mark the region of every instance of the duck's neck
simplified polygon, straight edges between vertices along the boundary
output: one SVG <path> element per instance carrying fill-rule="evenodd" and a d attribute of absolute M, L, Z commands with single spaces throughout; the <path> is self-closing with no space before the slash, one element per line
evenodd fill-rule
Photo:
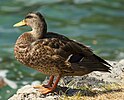
<path fill-rule="evenodd" d="M 31 32 L 34 38 L 35 37 L 37 39 L 41 38 L 45 37 L 44 36 L 47 32 L 47 25 L 45 21 L 44 22 L 40 22 L 35 24 L 32 28 L 32 32 Z"/>

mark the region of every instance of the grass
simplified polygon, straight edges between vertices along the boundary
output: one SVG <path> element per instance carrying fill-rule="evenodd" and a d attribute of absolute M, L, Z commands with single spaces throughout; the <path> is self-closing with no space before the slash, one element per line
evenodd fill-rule
<path fill-rule="evenodd" d="M 106 84 L 99 88 L 92 88 L 87 86 L 80 89 L 83 91 L 81 93 L 80 91 L 75 94 L 76 95 L 70 96 L 65 95 L 65 92 L 60 98 L 60 100 L 124 100 L 124 85 L 115 84 L 111 83 L 113 84 Z"/>

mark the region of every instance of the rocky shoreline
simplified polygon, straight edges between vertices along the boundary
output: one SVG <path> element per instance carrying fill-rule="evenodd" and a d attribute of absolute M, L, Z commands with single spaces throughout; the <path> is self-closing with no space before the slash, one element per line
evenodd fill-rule
<path fill-rule="evenodd" d="M 84 76 L 78 77 L 80 76 L 70 77 L 72 76 L 65 77 L 59 82 L 59 86 L 55 91 L 54 93 L 50 93 L 46 95 L 43 95 L 37 91 L 37 90 L 33 88 L 33 85 L 26 85 L 23 87 L 19 89 L 18 90 L 16 94 L 15 94 L 10 98 L 7 100 L 59 100 L 62 95 L 62 93 L 65 93 L 65 91 L 67 95 L 73 95 L 80 91 L 85 92 L 85 91 L 80 90 L 82 89 L 76 89 L 87 85 L 88 86 L 93 87 L 91 88 L 95 90 L 102 91 L 99 88 L 100 85 L 115 83 L 116 84 L 124 84 L 124 60 L 122 60 L 118 62 L 109 61 L 109 62 L 113 67 L 111 69 L 111 73 L 99 72 L 96 71 Z M 46 79 L 43 83 L 44 83 L 48 80 Z M 62 90 L 61 92 L 59 91 Z"/>

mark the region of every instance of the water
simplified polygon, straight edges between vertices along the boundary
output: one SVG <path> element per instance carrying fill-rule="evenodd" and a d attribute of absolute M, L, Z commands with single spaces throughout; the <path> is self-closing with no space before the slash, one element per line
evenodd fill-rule
<path fill-rule="evenodd" d="M 48 24 L 48 31 L 51 31 L 60 33 L 72 39 L 74 39 L 84 43 L 85 44 L 92 47 L 91 48 L 95 51 L 94 52 L 105 59 L 110 60 L 119 60 L 124 58 L 124 35 L 123 37 L 124 31 L 124 1 L 122 0 L 66 0 L 68 1 L 62 0 L 11 0 L 11 4 L 9 0 L 0 0 L 0 70 L 5 70 L 5 69 L 9 70 L 8 75 L 7 73 L 7 78 L 17 83 L 18 87 L 22 86 L 24 82 L 30 83 L 33 81 L 38 80 L 42 81 L 44 80 L 44 76 L 37 72 L 29 68 L 25 67 L 16 61 L 14 57 L 13 51 L 13 47 L 16 40 L 19 35 L 24 32 L 28 30 L 30 30 L 31 29 L 26 27 L 18 28 L 13 28 L 13 24 L 23 19 L 25 15 L 29 12 L 34 11 L 38 11 L 42 13 L 46 19 L 46 20 Z M 16 90 L 9 87 L 10 86 L 6 86 L 0 89 L 0 94 L 3 98 L 0 100 L 5 100 L 15 92 Z M 2 94 L 6 94 L 6 98 L 4 95 Z M 11 92 L 6 92 L 9 90 Z M 22 73 L 21 75 L 18 73 Z"/>

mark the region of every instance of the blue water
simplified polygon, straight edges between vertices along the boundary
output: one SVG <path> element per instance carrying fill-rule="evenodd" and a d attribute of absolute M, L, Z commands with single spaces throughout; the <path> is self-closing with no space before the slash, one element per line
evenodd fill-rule
<path fill-rule="evenodd" d="M 95 51 L 93 52 L 97 54 L 103 58 L 109 60 L 119 60 L 124 58 L 124 6 L 124 1 L 122 0 L 66 0 L 68 1 L 62 0 L 10 0 L 0 0 L 0 58 L 3 60 L 0 60 L 0 70 L 5 70 L 5 69 L 9 70 L 7 78 L 9 79 L 17 82 L 18 86 L 23 86 L 22 81 L 26 81 L 29 83 L 35 80 L 43 80 L 44 76 L 37 72 L 31 69 L 24 67 L 14 59 L 13 48 L 15 42 L 19 35 L 20 35 L 24 32 L 29 30 L 31 29 L 26 27 L 18 28 L 13 28 L 13 24 L 23 19 L 25 15 L 29 12 L 34 11 L 38 11 L 42 13 L 46 19 L 46 20 L 48 24 L 48 31 L 50 31 L 57 32 L 66 36 L 72 39 L 82 42 L 87 45 L 92 47 L 91 48 Z M 12 89 L 8 86 L 6 86 L 0 89 L 0 95 L 3 95 L 3 93 L 6 93 L 6 90 L 12 91 L 7 96 L 2 98 L 1 100 L 5 100 L 15 92 L 16 90 Z M 18 74 L 19 71 L 21 71 L 24 77 L 22 79 Z M 34 73 L 33 76 L 29 73 Z M 17 69 L 17 73 L 15 70 L 13 69 Z M 11 65 L 12 63 L 12 66 L 8 66 Z"/>

